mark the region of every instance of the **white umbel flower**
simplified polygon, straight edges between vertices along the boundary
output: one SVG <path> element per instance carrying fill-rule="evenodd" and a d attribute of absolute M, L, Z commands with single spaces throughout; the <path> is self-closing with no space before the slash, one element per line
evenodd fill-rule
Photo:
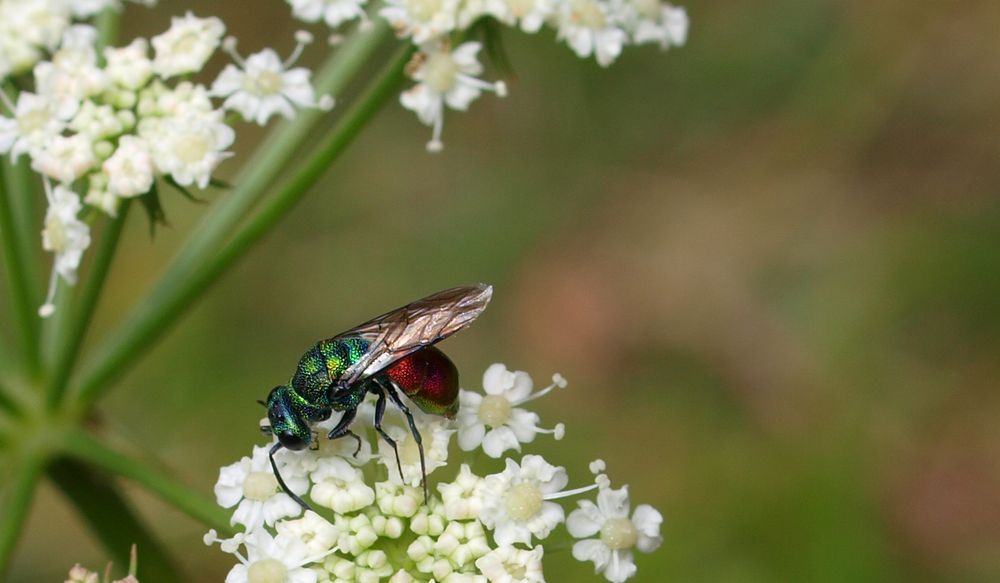
<path fill-rule="evenodd" d="M 313 108 L 318 106 L 310 80 L 311 72 L 304 68 L 290 69 L 311 37 L 306 33 L 300 33 L 298 45 L 290 58 L 283 62 L 273 49 L 265 49 L 243 60 L 235 49 L 235 39 L 227 39 L 226 47 L 238 65 L 227 65 L 212 85 L 211 95 L 226 98 L 223 107 L 238 112 L 245 120 L 254 122 L 261 126 L 265 125 L 272 115 L 278 114 L 291 120 L 295 114 L 295 107 Z"/>
<path fill-rule="evenodd" d="M 316 467 L 310 472 L 310 477 L 314 484 L 310 493 L 310 498 L 318 504 L 343 514 L 353 512 L 371 504 L 375 499 L 375 490 L 365 483 L 363 473 L 344 459 L 332 456 L 320 459 L 316 463 Z"/>
<path fill-rule="evenodd" d="M 67 29 L 63 36 L 61 47 L 53 55 L 51 60 L 40 63 L 33 69 L 36 91 L 53 102 L 58 117 L 67 120 L 74 116 L 83 100 L 102 93 L 108 86 L 108 76 L 97 64 L 97 55 L 95 47 L 97 40 L 97 32 L 95 28 L 87 25 L 76 25 Z"/>
<path fill-rule="evenodd" d="M 414 60 L 415 66 L 409 76 L 419 83 L 401 95 L 401 102 L 404 107 L 415 112 L 422 123 L 433 127 L 432 138 L 426 147 L 431 151 L 439 151 L 442 147 L 441 138 L 445 103 L 452 109 L 464 111 L 484 90 L 496 92 L 501 97 L 506 96 L 506 85 L 501 81 L 489 83 L 477 78 L 484 70 L 476 56 L 482 45 L 477 42 L 466 42 L 453 50 L 437 45 L 425 48 Z"/>
<path fill-rule="evenodd" d="M 92 141 L 86 136 L 82 134 L 76 134 L 68 137 L 60 135 L 52 136 L 45 145 L 32 151 L 32 168 L 38 172 L 65 184 L 70 184 L 97 164 Z"/>
<path fill-rule="evenodd" d="M 225 27 L 221 20 L 215 17 L 199 18 L 189 12 L 183 17 L 173 17 L 170 29 L 163 33 L 152 38 L 155 55 L 153 62 L 153 72 L 164 78 L 200 71 L 212 54 L 218 47 L 225 32 Z"/>
<path fill-rule="evenodd" d="M 28 70 L 41 59 L 44 51 L 50 51 L 55 49 L 69 24 L 71 16 L 64 0 L 2 0 L 0 4 L 0 81 L 10 74 L 17 74 Z"/>
<path fill-rule="evenodd" d="M 13 118 L 0 117 L 0 154 L 10 152 L 12 159 L 16 160 L 21 154 L 40 148 L 62 132 L 66 123 L 58 117 L 53 102 L 44 96 L 25 91 L 19 94 L 16 105 L 9 103 L 5 93 L 0 92 L 0 98 L 11 111 Z"/>
<path fill-rule="evenodd" d="M 112 194 L 119 197 L 131 197 L 140 195 L 149 191 L 153 185 L 154 173 L 153 162 L 146 143 L 141 139 L 134 136 L 123 136 L 119 142 L 117 149 L 103 164 L 103 170 L 108 178 L 108 191 Z"/>
<path fill-rule="evenodd" d="M 663 519 L 661 514 L 649 505 L 639 505 L 629 519 L 630 506 L 627 486 L 617 490 L 602 488 L 598 494 L 596 505 L 589 501 L 578 501 L 579 508 L 571 512 L 567 520 L 567 528 L 572 536 L 579 538 L 591 537 L 599 532 L 599 538 L 578 541 L 573 547 L 573 557 L 581 561 L 592 561 L 597 572 L 602 573 L 611 583 L 621 583 L 635 575 L 636 571 L 632 549 L 636 548 L 644 552 L 653 552 L 662 542 L 660 527 Z"/>
<path fill-rule="evenodd" d="M 506 468 L 502 473 L 487 476 L 485 480 L 481 521 L 494 532 L 494 540 L 501 546 L 522 543 L 531 546 L 532 538 L 543 539 L 549 535 L 554 527 L 564 521 L 564 511 L 559 504 L 547 501 L 547 497 L 558 498 L 564 496 L 560 490 L 568 483 L 568 477 L 564 468 L 551 465 L 538 455 L 526 455 L 520 464 L 510 459 L 506 459 Z"/>
<path fill-rule="evenodd" d="M 274 537 L 264 529 L 257 529 L 239 540 L 246 550 L 246 557 L 242 556 L 237 550 L 214 538 L 206 537 L 206 542 L 220 542 L 221 548 L 225 551 L 234 553 L 240 562 L 232 568 L 225 579 L 225 583 L 316 583 L 318 573 L 309 566 L 319 561 L 326 555 L 330 554 L 334 549 L 319 554 L 311 553 L 309 547 L 299 539 L 289 534 L 278 534 Z"/>
<path fill-rule="evenodd" d="M 294 500 L 281 490 L 270 465 L 267 446 L 255 446 L 252 457 L 245 457 L 233 464 L 221 468 L 214 490 L 218 504 L 225 509 L 237 506 L 230 523 L 243 525 L 248 533 L 259 529 L 265 524 L 272 525 L 279 519 L 300 514 L 302 509 Z M 299 461 L 294 455 L 283 454 L 284 449 L 275 455 L 283 480 L 296 495 L 302 496 L 310 486 Z"/>
<path fill-rule="evenodd" d="M 475 564 L 490 583 L 545 583 L 542 567 L 543 548 L 539 546 L 529 550 L 520 549 L 510 546 L 501 546 L 477 560 Z"/>
<path fill-rule="evenodd" d="M 235 140 L 235 131 L 223 122 L 222 111 L 201 112 L 193 109 L 170 117 L 144 119 L 139 126 L 139 134 L 150 146 L 156 168 L 161 174 L 170 174 L 177 183 L 183 186 L 196 184 L 201 188 L 206 188 L 210 182 L 212 173 L 220 162 L 231 155 L 226 150 Z"/>
<path fill-rule="evenodd" d="M 366 16 L 364 6 L 368 0 L 287 0 L 292 7 L 292 15 L 297 18 L 306 22 L 317 22 L 321 20 L 331 27 L 336 28 L 342 24 L 351 20 L 358 19 L 364 20 Z"/>
<path fill-rule="evenodd" d="M 379 11 L 380 15 L 389 22 L 401 37 L 410 37 L 413 42 L 419 45 L 438 38 L 456 29 L 459 6 L 459 0 L 386 0 L 386 6 Z"/>
<path fill-rule="evenodd" d="M 409 430 L 398 426 L 386 426 L 385 431 L 395 441 L 403 476 L 399 475 L 395 450 L 385 440 L 379 439 L 377 461 L 387 469 L 390 483 L 403 484 L 415 487 L 420 485 L 422 477 L 419 450 L 417 444 Z M 418 429 L 421 434 L 424 447 L 426 470 L 428 477 L 435 469 L 445 466 L 447 462 L 449 441 L 455 430 L 449 428 L 442 422 L 419 424 Z"/>
<path fill-rule="evenodd" d="M 153 63 L 148 56 L 148 42 L 143 38 L 137 38 L 129 45 L 119 48 L 105 48 L 104 53 L 106 61 L 105 71 L 111 81 L 123 88 L 135 91 L 146 85 L 153 75 Z"/>
<path fill-rule="evenodd" d="M 689 19 L 685 9 L 655 0 L 629 0 L 623 8 L 635 44 L 656 43 L 664 50 L 674 46 L 682 46 L 686 42 L 689 24 Z"/>
<path fill-rule="evenodd" d="M 61 276 L 66 282 L 72 285 L 76 282 L 76 274 L 83 252 L 89 247 L 91 240 L 89 226 L 78 219 L 77 215 L 82 208 L 79 197 L 76 193 L 62 185 L 52 188 L 47 180 L 45 186 L 48 205 L 45 220 L 45 227 L 42 233 L 43 249 L 55 253 L 54 262 L 45 303 L 39 309 L 39 316 L 49 317 L 55 310 L 53 302 L 57 285 L 57 276 Z"/>
<path fill-rule="evenodd" d="M 499 458 L 506 451 L 511 449 L 520 451 L 522 443 L 531 443 L 538 433 L 554 433 L 557 440 L 563 438 L 564 428 L 560 423 L 555 429 L 543 429 L 538 426 L 540 419 L 538 414 L 516 407 L 545 395 L 555 388 L 566 386 L 565 379 L 558 375 L 553 377 L 553 384 L 533 394 L 533 381 L 527 373 L 522 371 L 510 371 L 501 363 L 490 365 L 483 377 L 485 395 L 463 390 L 459 393 L 461 405 L 457 416 L 459 445 L 465 451 L 471 451 L 482 445 L 483 451 L 492 458 Z"/>
<path fill-rule="evenodd" d="M 600 66 L 609 66 L 620 54 L 628 36 L 617 23 L 609 4 L 601 0 L 564 0 L 557 15 L 558 23 L 558 38 L 563 39 L 579 57 L 584 58 L 594 55 Z"/>

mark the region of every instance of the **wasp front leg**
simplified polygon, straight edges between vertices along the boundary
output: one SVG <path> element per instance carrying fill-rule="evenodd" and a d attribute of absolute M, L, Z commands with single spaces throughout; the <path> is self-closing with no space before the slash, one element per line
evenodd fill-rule
<path fill-rule="evenodd" d="M 353 457 L 357 458 L 362 446 L 362 442 L 359 436 L 349 429 L 350 424 L 352 423 L 356 415 L 357 409 L 348 409 L 344 411 L 342 416 L 335 427 L 328 433 L 328 440 L 334 440 L 342 437 L 349 436 L 355 439 L 357 445 Z"/>

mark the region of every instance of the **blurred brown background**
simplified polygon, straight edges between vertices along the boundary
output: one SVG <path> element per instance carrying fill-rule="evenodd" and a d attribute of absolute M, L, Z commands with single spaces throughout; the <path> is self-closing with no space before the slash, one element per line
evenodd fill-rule
<path fill-rule="evenodd" d="M 470 388 L 481 388 L 480 373 L 495 360 L 532 373 L 540 383 L 558 370 L 571 387 L 536 403 L 545 423 L 567 422 L 567 440 L 537 442 L 537 449 L 584 481 L 589 459 L 605 458 L 615 483 L 630 483 L 634 503 L 651 503 L 664 513 L 664 545 L 656 555 L 640 556 L 638 581 L 994 581 L 1000 579 L 1000 131 L 1000 4 L 984 0 L 958 3 L 778 0 L 751 3 L 715 0 L 686 3 L 693 23 L 688 46 L 664 55 L 652 48 L 632 48 L 609 70 L 578 59 L 548 31 L 531 37 L 512 31 L 505 37 L 517 76 L 507 99 L 485 97 L 464 114 L 448 113 L 441 156 L 423 151 L 430 130 L 393 102 L 306 200 L 125 380 L 104 408 L 107 425 L 164 457 L 188 482 L 209 494 L 220 466 L 240 458 L 257 438 L 258 399 L 289 374 L 306 346 L 387 309 L 449 285 L 485 280 L 496 285 L 495 301 L 480 323 L 446 345 Z M 54 491 L 47 488 L 37 500 L 12 576 L 15 581 L 59 580 L 75 561 L 101 566 L 105 556 Z M 150 242 L 142 216 L 134 215 L 98 324 L 104 332 L 148 286 L 204 209 L 177 196 L 164 201 L 173 224 Z M 154 13 L 130 6 L 126 33 L 153 34 L 167 27 L 167 16 L 189 8 L 222 16 L 246 53 L 270 45 L 288 51 L 294 29 L 283 1 L 249 3 L 162 2 Z M 197 580 L 222 580 L 230 558 L 201 544 L 201 526 L 137 492 L 144 515 Z M 591 570 L 564 554 L 547 558 L 548 581 L 574 581 Z M 258 134 L 243 126 L 236 149 L 247 153 Z"/>

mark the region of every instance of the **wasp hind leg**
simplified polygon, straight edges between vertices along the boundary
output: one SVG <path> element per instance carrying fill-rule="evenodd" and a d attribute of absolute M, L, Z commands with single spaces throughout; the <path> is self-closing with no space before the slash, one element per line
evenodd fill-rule
<path fill-rule="evenodd" d="M 405 405 L 396 392 L 396 388 L 391 384 L 387 386 L 380 382 L 379 384 L 388 395 L 395 405 L 399 408 L 406 418 L 412 435 L 418 447 L 422 477 L 421 484 L 422 484 L 425 501 L 429 499 L 426 477 L 426 470 L 425 455 L 421 435 L 416 426 L 414 418 L 408 407 Z"/>
<path fill-rule="evenodd" d="M 298 504 L 302 507 L 304 511 L 313 511 L 313 509 L 287 486 L 282 477 L 277 466 L 274 456 L 277 451 L 282 448 L 282 444 L 278 441 L 269 451 L 269 459 L 275 477 L 283 492 L 293 499 Z"/>
<path fill-rule="evenodd" d="M 356 459 L 362 447 L 362 442 L 359 436 L 349 429 L 349 426 L 353 421 L 356 415 L 356 409 L 346 409 L 343 414 L 337 425 L 329 432 L 327 436 L 329 440 L 334 440 L 342 437 L 349 436 L 355 439 L 356 443 L 356 448 L 353 455 Z"/>

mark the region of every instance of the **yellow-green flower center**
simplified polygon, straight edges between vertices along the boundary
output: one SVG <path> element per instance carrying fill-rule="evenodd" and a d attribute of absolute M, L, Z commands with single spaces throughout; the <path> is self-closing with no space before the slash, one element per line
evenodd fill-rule
<path fill-rule="evenodd" d="M 278 490 L 278 484 L 276 479 L 273 474 L 264 472 L 251 472 L 247 477 L 243 485 L 243 493 L 245 498 L 250 500 L 263 501 L 268 499 L 274 495 Z"/>
<path fill-rule="evenodd" d="M 638 537 L 638 532 L 632 521 L 624 517 L 608 519 L 601 530 L 601 539 L 608 548 L 612 550 L 625 550 L 631 548 L 636 544 Z"/>
<path fill-rule="evenodd" d="M 425 84 L 433 91 L 439 94 L 447 93 L 454 86 L 459 70 L 458 64 L 452 59 L 451 55 L 445 52 L 440 52 L 430 56 L 426 62 L 424 80 Z"/>
<path fill-rule="evenodd" d="M 258 96 L 268 96 L 278 94 L 283 86 L 281 75 L 273 71 L 262 71 L 255 75 L 249 75 L 245 77 L 244 84 L 244 89 L 249 93 Z"/>
<path fill-rule="evenodd" d="M 505 503 L 508 515 L 516 521 L 521 522 L 525 521 L 536 515 L 541 509 L 543 501 L 543 494 L 534 484 L 528 483 L 522 483 L 512 487 L 505 496 Z"/>
<path fill-rule="evenodd" d="M 18 134 L 25 136 L 42 129 L 49 121 L 52 117 L 50 112 L 44 108 L 30 110 L 17 117 L 17 122 Z"/>
<path fill-rule="evenodd" d="M 508 422 L 511 416 L 512 406 L 509 400 L 502 396 L 498 395 L 486 395 L 482 400 L 478 412 L 478 418 L 486 425 L 493 428 L 502 426 Z"/>
<path fill-rule="evenodd" d="M 202 161 L 212 149 L 207 137 L 201 134 L 192 134 L 187 135 L 175 142 L 174 153 L 184 164 L 191 164 Z"/>
<path fill-rule="evenodd" d="M 253 562 L 249 566 L 247 576 L 248 583 L 284 583 L 287 579 L 287 569 L 284 564 L 277 560 L 272 558 L 268 558 Z"/>

